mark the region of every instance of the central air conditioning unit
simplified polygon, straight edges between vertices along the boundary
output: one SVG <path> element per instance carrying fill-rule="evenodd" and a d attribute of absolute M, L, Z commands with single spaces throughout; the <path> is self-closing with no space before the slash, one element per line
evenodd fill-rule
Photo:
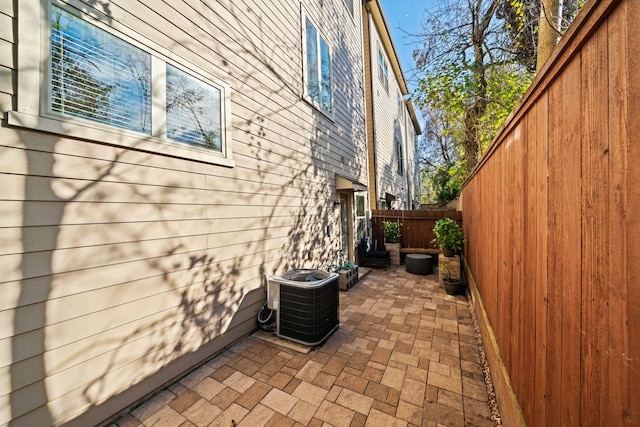
<path fill-rule="evenodd" d="M 267 307 L 276 312 L 276 325 L 275 332 L 277 336 L 310 346 L 318 345 L 327 339 L 339 326 L 338 312 L 339 306 L 339 286 L 337 273 L 306 269 L 296 269 L 269 279 L 267 291 Z"/>

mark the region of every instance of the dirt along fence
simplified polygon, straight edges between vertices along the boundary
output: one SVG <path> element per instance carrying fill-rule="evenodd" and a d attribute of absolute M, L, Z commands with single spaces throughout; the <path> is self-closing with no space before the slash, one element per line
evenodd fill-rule
<path fill-rule="evenodd" d="M 455 220 L 462 225 L 462 212 L 454 210 L 435 210 L 431 211 L 413 210 L 372 210 L 372 237 L 377 243 L 380 248 L 384 241 L 381 226 L 383 221 L 397 221 L 402 223 L 401 236 L 400 242 L 402 248 L 412 248 L 435 249 L 434 245 L 431 243 L 434 237 L 433 230 L 436 222 L 441 218 L 448 217 Z"/>
<path fill-rule="evenodd" d="M 640 1 L 588 1 L 525 97 L 504 126 L 462 192 L 464 228 L 467 241 L 464 253 L 474 298 L 504 425 L 555 426 L 601 425 L 640 426 L 640 215 L 640 121 L 640 82 L 634 74 L 640 67 Z"/>

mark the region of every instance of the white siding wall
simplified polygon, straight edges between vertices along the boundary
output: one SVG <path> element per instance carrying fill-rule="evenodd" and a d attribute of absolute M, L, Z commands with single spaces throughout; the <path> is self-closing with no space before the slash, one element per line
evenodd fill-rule
<path fill-rule="evenodd" d="M 299 266 L 318 266 L 327 260 L 309 257 L 337 249 L 337 239 L 324 236 L 327 223 L 338 229 L 334 173 L 366 181 L 361 22 L 359 7 L 352 19 L 341 0 L 305 1 L 304 6 L 330 44 L 333 52 L 334 115 L 330 120 L 302 100 L 301 19 L 298 1 L 187 1 L 175 9 L 161 1 L 145 2 L 118 0 L 92 10 L 92 1 L 74 3 L 108 23 L 115 19 L 145 40 L 158 44 L 231 85 L 232 132 L 235 167 L 229 168 L 129 149 L 79 139 L 9 126 L 3 118 L 0 129 L 0 330 L 0 426 L 13 419 L 16 425 L 48 425 L 71 421 L 85 425 L 100 422 L 158 386 L 255 329 L 257 310 L 264 300 L 264 277 Z M 0 0 L 0 112 L 5 113 L 15 105 L 14 1 Z"/>
<path fill-rule="evenodd" d="M 407 204 L 408 197 L 407 178 L 408 165 L 407 156 L 409 152 L 407 148 L 407 139 L 405 121 L 407 116 L 406 107 L 404 116 L 399 118 L 397 98 L 400 90 L 397 79 L 392 69 L 388 53 L 384 51 L 376 25 L 370 24 L 371 41 L 370 45 L 373 86 L 373 96 L 376 160 L 377 199 L 388 193 L 393 195 L 403 202 L 404 208 L 410 208 Z M 378 56 L 379 47 L 381 48 L 388 66 L 388 91 L 379 77 Z M 401 135 L 403 144 L 404 170 L 402 174 L 398 174 L 395 135 L 399 131 Z"/>
<path fill-rule="evenodd" d="M 407 197 L 408 209 L 411 209 L 413 202 L 420 202 L 419 193 L 420 179 L 418 175 L 418 169 L 420 165 L 416 163 L 417 161 L 416 145 L 417 135 L 410 116 L 409 115 L 409 110 L 406 103 L 404 104 L 405 112 L 405 129 L 407 149 L 407 175 L 409 183 L 407 190 Z"/>

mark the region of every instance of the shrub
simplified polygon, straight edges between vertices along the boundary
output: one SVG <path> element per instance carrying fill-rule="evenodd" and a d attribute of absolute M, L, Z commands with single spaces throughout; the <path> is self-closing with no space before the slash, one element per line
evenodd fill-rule
<path fill-rule="evenodd" d="M 401 233 L 401 228 L 403 224 L 399 222 L 389 221 L 383 221 L 381 228 L 383 234 L 385 238 L 388 243 L 397 243 L 400 241 Z"/>
<path fill-rule="evenodd" d="M 433 230 L 435 235 L 435 237 L 432 242 L 435 245 L 445 249 L 461 250 L 465 240 L 464 241 L 463 231 L 455 221 L 446 217 L 437 221 Z"/>

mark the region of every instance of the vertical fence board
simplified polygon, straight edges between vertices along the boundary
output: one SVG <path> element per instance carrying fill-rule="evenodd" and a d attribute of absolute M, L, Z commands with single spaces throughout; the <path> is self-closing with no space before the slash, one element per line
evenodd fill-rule
<path fill-rule="evenodd" d="M 625 119 L 629 113 L 624 94 L 628 89 L 629 85 L 627 78 L 625 58 L 628 53 L 627 25 L 638 25 L 634 23 L 621 24 L 621 20 L 626 22 L 626 15 L 621 8 L 616 11 L 618 25 L 608 25 L 608 33 L 611 61 L 608 65 L 609 69 L 609 141 L 610 145 L 609 154 L 610 159 L 609 178 L 609 232 L 611 237 L 607 248 L 609 255 L 608 269 L 609 303 L 608 345 L 609 359 L 608 364 L 609 384 L 608 413 L 612 425 L 625 425 L 623 413 L 629 410 L 629 393 L 628 368 L 626 356 L 629 343 L 627 309 L 627 288 L 628 279 L 627 271 L 628 241 L 626 217 L 628 207 L 627 190 L 628 178 L 627 147 L 629 123 Z"/>
<path fill-rule="evenodd" d="M 582 239 L 583 243 L 582 270 L 582 321 L 583 339 L 581 345 L 581 352 L 583 360 L 581 371 L 581 425 L 605 425 L 606 401 L 600 397 L 608 395 L 607 378 L 607 332 L 608 314 L 602 301 L 608 299 L 608 291 L 606 281 L 608 254 L 604 249 L 609 246 L 608 231 L 608 183 L 609 179 L 608 102 L 602 102 L 608 98 L 607 41 L 607 27 L 605 23 L 588 41 L 582 51 L 582 69 L 585 76 L 582 80 L 583 96 L 582 167 Z"/>
<path fill-rule="evenodd" d="M 488 299 L 486 303 L 488 313 L 491 313 L 493 319 L 498 319 L 498 292 L 500 264 L 499 263 L 499 254 L 501 230 L 498 229 L 498 219 L 495 215 L 500 211 L 502 201 L 500 187 L 501 179 L 502 161 L 501 155 L 497 154 L 493 160 L 495 166 L 492 171 L 487 171 L 490 181 L 489 183 L 490 187 L 486 190 L 488 194 L 487 198 L 490 202 L 491 212 L 485 220 L 488 224 L 484 231 L 484 237 L 489 244 L 488 259 L 485 263 L 487 281 L 482 286 L 486 291 Z M 478 202 L 478 207 L 482 208 L 482 204 Z"/>
<path fill-rule="evenodd" d="M 640 39 L 640 7 L 637 2 L 625 2 L 625 21 L 621 26 L 628 29 L 628 37 L 623 44 L 629 50 L 618 58 L 618 62 L 629 62 L 620 71 L 627 80 L 627 95 L 622 97 L 628 99 L 628 111 L 617 112 L 617 119 L 629 127 L 628 134 L 619 139 L 621 144 L 620 151 L 627 152 L 627 158 L 619 160 L 619 165 L 620 175 L 618 182 L 625 183 L 623 194 L 628 192 L 628 198 L 614 206 L 617 220 L 626 223 L 626 239 L 619 240 L 627 247 L 626 263 L 621 261 L 620 269 L 626 271 L 618 283 L 611 282 L 612 286 L 626 285 L 627 297 L 627 313 L 625 317 L 628 327 L 628 345 L 621 372 L 626 393 L 623 401 L 624 409 L 624 423 L 628 426 L 640 426 L 640 249 L 640 169 L 640 99 L 640 84 L 637 73 L 640 68 L 640 47 L 637 43 Z M 612 256 L 620 256 L 617 252 L 612 251 Z"/>
<path fill-rule="evenodd" d="M 580 60 L 574 60 L 566 65 L 563 75 L 550 89 L 549 138 L 557 143 L 550 146 L 549 161 L 549 237 L 548 241 L 549 255 L 549 283 L 548 342 L 553 352 L 548 354 L 547 389 L 548 403 L 547 424 L 560 420 L 560 424 L 571 425 L 579 424 L 580 364 L 580 257 L 581 250 L 580 227 L 581 218 L 580 185 L 580 114 L 575 114 L 575 106 L 580 104 Z"/>
<path fill-rule="evenodd" d="M 562 124 L 561 152 L 560 160 L 562 164 L 562 189 L 559 195 L 562 206 L 562 248 L 558 256 L 561 260 L 562 301 L 564 316 L 562 323 L 562 396 L 563 408 L 561 422 L 566 425 L 578 425 L 580 421 L 580 351 L 581 327 L 580 323 L 581 313 L 581 257 L 576 255 L 581 253 L 581 148 L 580 141 L 582 116 L 576 113 L 576 106 L 581 104 L 581 62 L 577 59 L 567 65 L 563 75 Z"/>
<path fill-rule="evenodd" d="M 529 301 L 525 298 L 526 294 L 525 289 L 526 285 L 523 270 L 523 264 L 527 243 L 525 239 L 526 228 L 525 215 L 526 187 L 524 181 L 526 173 L 526 166 L 524 162 L 526 147 L 526 126 L 524 122 L 520 122 L 513 130 L 514 139 L 512 149 L 511 172 L 511 179 L 510 183 L 512 194 L 517 194 L 521 196 L 510 198 L 513 214 L 510 231 L 512 246 L 511 254 L 512 278 L 511 282 L 512 296 L 511 313 L 513 326 L 511 331 L 513 352 L 514 374 L 518 378 L 514 382 L 514 391 L 519 395 L 526 395 L 525 391 L 528 386 L 524 380 L 526 370 L 524 356 L 527 351 L 524 340 L 525 331 L 530 330 L 533 326 L 526 322 L 525 315 Z"/>
<path fill-rule="evenodd" d="M 526 129 L 522 145 L 523 149 L 520 160 L 523 171 L 523 183 L 525 194 L 522 207 L 524 219 L 523 241 L 526 245 L 525 252 L 521 254 L 522 270 L 521 290 L 522 317 L 523 321 L 521 327 L 522 343 L 518 352 L 519 362 L 521 367 L 522 391 L 518 396 L 522 396 L 521 405 L 525 418 L 532 421 L 535 425 L 535 412 L 536 366 L 535 359 L 532 363 L 529 353 L 524 349 L 536 348 L 536 284 L 538 272 L 536 268 L 537 262 L 536 219 L 538 219 L 536 198 L 537 168 L 536 162 L 527 162 L 527 158 L 535 160 L 535 153 L 536 145 L 532 142 L 538 140 L 537 129 L 537 117 L 535 110 L 528 112 L 523 122 Z"/>
<path fill-rule="evenodd" d="M 535 225 L 535 238 L 536 254 L 532 269 L 535 269 L 535 345 L 533 350 L 535 355 L 535 381 L 533 399 L 533 412 L 531 425 L 543 425 L 546 411 L 547 345 L 547 278 L 548 256 L 547 248 L 548 212 L 548 95 L 543 95 L 537 103 L 534 111 L 535 115 L 535 138 L 531 136 L 529 141 L 535 145 L 535 150 L 529 151 L 535 156 L 533 160 L 535 164 L 535 198 L 533 210 L 536 214 Z"/>
<path fill-rule="evenodd" d="M 501 346 L 503 359 L 508 371 L 512 374 L 513 364 L 511 334 L 512 330 L 511 307 L 512 300 L 511 251 L 503 248 L 509 248 L 512 240 L 509 227 L 513 214 L 512 205 L 510 201 L 509 193 L 506 188 L 510 180 L 511 162 L 511 152 L 508 141 L 504 149 L 500 154 L 502 160 L 500 177 L 496 189 L 499 194 L 498 210 L 493 215 L 499 214 L 501 218 L 508 218 L 509 221 L 498 222 L 498 245 L 500 249 L 496 254 L 498 263 L 497 300 L 498 331 L 497 335 Z"/>
<path fill-rule="evenodd" d="M 546 398 L 547 402 L 546 425 L 551 425 L 561 419 L 562 397 L 562 368 L 563 364 L 562 343 L 563 318 L 562 291 L 562 282 L 563 266 L 558 254 L 562 251 L 562 229 L 563 217 L 562 213 L 563 200 L 555 195 L 561 193 L 562 161 L 562 148 L 560 144 L 549 144 L 549 193 L 548 206 L 549 210 L 548 239 L 548 301 L 547 336 L 548 350 L 547 357 Z M 561 114 L 562 82 L 557 80 L 549 89 L 549 139 L 553 141 L 561 139 L 559 135 L 562 124 Z"/>

